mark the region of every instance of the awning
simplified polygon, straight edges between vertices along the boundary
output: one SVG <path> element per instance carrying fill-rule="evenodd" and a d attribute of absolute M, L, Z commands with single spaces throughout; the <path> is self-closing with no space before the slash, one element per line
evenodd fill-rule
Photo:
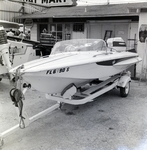
<path fill-rule="evenodd" d="M 2 26 L 6 29 L 19 29 L 20 25 L 18 23 L 12 22 L 1 20 L 0 21 L 0 26 Z"/>

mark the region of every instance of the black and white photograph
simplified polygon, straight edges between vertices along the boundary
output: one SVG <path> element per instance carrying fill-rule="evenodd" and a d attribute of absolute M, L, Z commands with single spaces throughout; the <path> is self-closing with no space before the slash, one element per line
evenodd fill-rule
<path fill-rule="evenodd" d="M 0 150 L 147 150 L 147 18 L 147 0 L 53 0 L 0 0 Z"/>

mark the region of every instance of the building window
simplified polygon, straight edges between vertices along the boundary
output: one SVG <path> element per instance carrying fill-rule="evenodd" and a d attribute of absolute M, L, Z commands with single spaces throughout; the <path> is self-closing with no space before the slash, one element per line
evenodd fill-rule
<path fill-rule="evenodd" d="M 73 26 L 73 31 L 76 32 L 84 32 L 84 23 L 74 23 Z"/>
<path fill-rule="evenodd" d="M 140 12 L 145 12 L 146 13 L 147 12 L 147 8 L 142 8 L 141 7 Z"/>
<path fill-rule="evenodd" d="M 56 39 L 56 41 L 61 41 L 62 39 L 62 24 L 51 24 L 50 27 L 50 31 Z"/>
<path fill-rule="evenodd" d="M 71 38 L 71 28 L 70 24 L 65 24 L 65 33 L 64 31 L 65 35 L 65 40 L 70 40 Z"/>

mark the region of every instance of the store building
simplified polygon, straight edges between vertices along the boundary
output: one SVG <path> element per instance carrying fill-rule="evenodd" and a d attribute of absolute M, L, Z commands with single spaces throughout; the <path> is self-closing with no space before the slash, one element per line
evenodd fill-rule
<path fill-rule="evenodd" d="M 26 13 L 23 8 L 23 14 L 14 18 L 20 20 L 24 23 L 25 27 L 30 28 L 31 30 L 31 40 L 40 41 L 40 35 L 43 31 L 45 29 L 48 33 L 52 33 L 55 37 L 57 41 L 70 39 L 91 38 L 100 38 L 105 40 L 110 37 L 122 37 L 124 41 L 125 41 L 127 45 L 127 49 L 133 50 L 134 52 L 137 51 L 143 58 L 145 42 L 140 42 L 139 34 L 140 26 L 147 24 L 147 3 L 137 3 L 115 4 L 83 6 L 76 6 L 76 0 L 46 0 L 38 1 L 39 3 L 35 0 L 26 0 L 27 3 L 42 7 L 35 12 L 34 11 Z M 139 73 L 141 69 L 141 65 L 140 64 L 136 71 Z"/>
<path fill-rule="evenodd" d="M 140 13 L 137 7 L 143 7 L 146 5 L 147 8 L 147 3 L 132 3 L 128 4 L 121 4 L 89 6 L 68 6 L 54 7 L 48 8 L 40 12 L 33 13 L 31 14 L 27 14 L 17 17 L 17 19 L 23 19 L 24 25 L 31 28 L 31 40 L 39 40 L 40 34 L 44 29 L 53 34 L 56 38 L 56 40 L 62 40 L 80 38 L 100 38 L 105 39 L 109 37 L 122 37 L 126 42 L 129 49 L 134 48 L 135 45 L 138 38 L 138 34 L 139 16 Z"/>

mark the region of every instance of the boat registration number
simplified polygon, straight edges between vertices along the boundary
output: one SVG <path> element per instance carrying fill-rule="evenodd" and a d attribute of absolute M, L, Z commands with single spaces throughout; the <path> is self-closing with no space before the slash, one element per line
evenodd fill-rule
<path fill-rule="evenodd" d="M 61 68 L 57 69 L 47 70 L 46 74 L 52 74 L 61 73 L 68 72 L 69 71 L 69 67 L 65 67 L 67 68 Z"/>

